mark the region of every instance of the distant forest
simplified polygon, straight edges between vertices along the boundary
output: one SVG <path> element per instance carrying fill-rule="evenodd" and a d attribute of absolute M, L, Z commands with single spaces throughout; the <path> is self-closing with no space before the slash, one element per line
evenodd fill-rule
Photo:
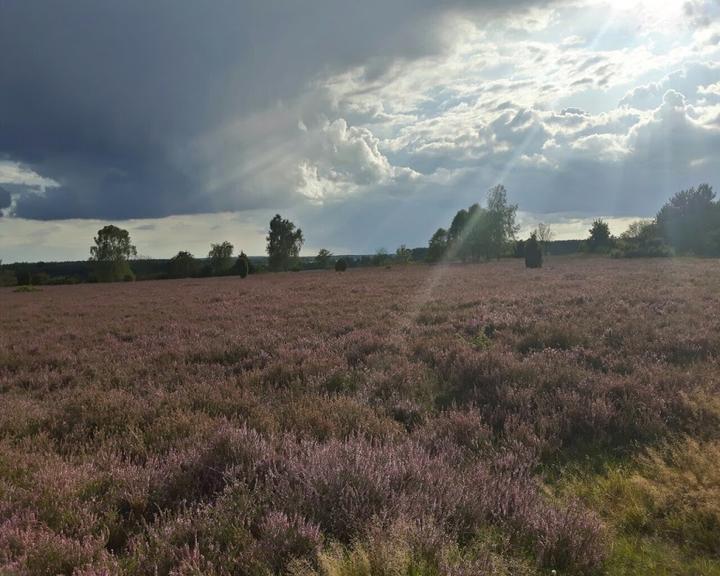
<path fill-rule="evenodd" d="M 44 285 L 86 283 L 95 281 L 93 262 L 86 260 L 80 261 L 17 263 L 0 267 L 0 279 L 5 274 L 8 278 L 12 273 L 14 277 L 10 283 L 7 279 L 5 285 Z M 171 259 L 135 259 L 130 262 L 137 281 L 165 279 L 169 278 L 168 269 Z M 396 254 L 384 254 L 381 259 L 377 254 L 359 254 L 336 255 L 347 262 L 348 268 L 368 267 L 393 264 Z M 557 240 L 546 243 L 546 255 L 568 255 L 578 253 L 583 242 L 579 240 Z M 317 262 L 316 256 L 300 256 L 295 271 L 316 270 L 327 268 Z M 253 266 L 253 273 L 269 272 L 267 256 L 250 256 L 249 259 Z M 418 247 L 409 250 L 412 262 L 426 262 L 428 247 Z M 198 258 L 201 266 L 210 263 L 210 258 Z M 203 277 L 203 273 L 196 276 Z M 0 281 L 0 287 L 4 284 Z"/>

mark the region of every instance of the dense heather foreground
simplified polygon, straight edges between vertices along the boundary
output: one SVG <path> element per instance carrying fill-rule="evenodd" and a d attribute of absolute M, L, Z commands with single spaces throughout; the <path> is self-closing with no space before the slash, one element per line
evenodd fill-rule
<path fill-rule="evenodd" d="M 519 261 L 432 268 L 422 265 L 382 269 L 276 274 L 238 278 L 52 287 L 31 293 L 0 292 L 0 574 L 290 574 L 306 576 L 544 574 L 720 574 L 720 262 L 695 260 L 633 261 L 554 259 L 543 270 L 527 271 Z"/>

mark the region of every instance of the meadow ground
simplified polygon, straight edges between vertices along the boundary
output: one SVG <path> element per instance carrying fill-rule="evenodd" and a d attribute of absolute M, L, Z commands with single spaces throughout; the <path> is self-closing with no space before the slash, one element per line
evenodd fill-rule
<path fill-rule="evenodd" d="M 0 574 L 260 575 L 277 573 L 309 576 L 549 574 L 720 574 L 720 262 L 709 260 L 630 260 L 557 258 L 541 270 L 526 270 L 520 261 L 440 267 L 421 266 L 262 275 L 237 278 L 47 287 L 36 293 L 0 289 Z"/>

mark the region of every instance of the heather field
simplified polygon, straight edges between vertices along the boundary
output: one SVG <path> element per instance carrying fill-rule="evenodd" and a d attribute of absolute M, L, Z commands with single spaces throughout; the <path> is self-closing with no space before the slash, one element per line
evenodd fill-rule
<path fill-rule="evenodd" d="M 712 260 L 676 259 L 623 261 L 603 258 L 554 258 L 539 270 L 526 270 L 518 259 L 476 265 L 424 266 L 256 275 L 248 277 L 48 287 L 36 292 L 0 291 L 0 575 L 203 575 L 384 576 L 582 574 L 720 574 L 720 262 Z"/>

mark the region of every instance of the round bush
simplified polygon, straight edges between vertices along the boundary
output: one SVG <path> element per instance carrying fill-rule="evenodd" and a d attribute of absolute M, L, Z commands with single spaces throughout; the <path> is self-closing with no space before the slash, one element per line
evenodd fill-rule
<path fill-rule="evenodd" d="M 345 259 L 343 258 L 339 258 L 335 263 L 335 271 L 339 272 L 343 272 L 346 271 L 347 267 L 347 263 Z"/>

